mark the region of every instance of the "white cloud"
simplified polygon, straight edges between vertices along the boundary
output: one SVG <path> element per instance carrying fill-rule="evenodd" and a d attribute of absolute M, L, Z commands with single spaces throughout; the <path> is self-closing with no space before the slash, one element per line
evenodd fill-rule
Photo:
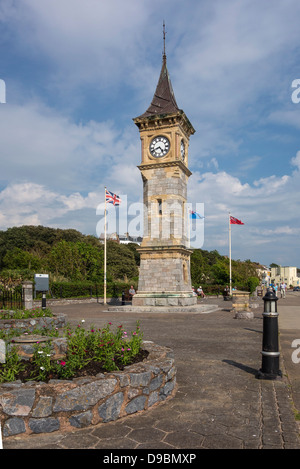
<path fill-rule="evenodd" d="M 42 222 L 58 213 L 64 213 L 61 208 L 57 195 L 53 192 L 46 189 L 41 185 L 30 183 L 25 183 L 21 184 L 13 184 L 6 187 L 0 194 L 0 200 L 1 224 L 3 229 L 9 226 L 31 224 L 42 224 Z"/>
<path fill-rule="evenodd" d="M 287 175 L 285 175 L 281 177 L 277 177 L 273 175 L 266 178 L 262 178 L 256 181 L 254 181 L 254 185 L 259 188 L 261 193 L 265 194 L 272 195 L 276 194 L 279 188 L 286 185 L 288 182 L 290 177 Z"/>
<path fill-rule="evenodd" d="M 202 175 L 194 173 L 189 182 L 189 201 L 193 203 L 204 203 L 205 211 L 205 237 L 203 249 L 218 249 L 225 254 L 228 246 L 228 212 L 242 220 L 246 225 L 234 229 L 235 249 L 235 258 L 254 258 L 250 255 L 255 245 L 256 260 L 263 260 L 265 256 L 271 256 L 274 249 L 272 242 L 280 243 L 281 253 L 289 246 L 298 242 L 300 231 L 298 216 L 294 211 L 294 204 L 290 200 L 299 199 L 299 190 L 294 194 L 295 187 L 299 187 L 299 171 L 295 170 L 292 176 L 262 178 L 255 184 L 241 183 L 239 179 L 223 171 L 214 173 L 208 172 Z M 104 190 L 89 192 L 85 197 L 78 191 L 65 196 L 62 192 L 50 190 L 46 185 L 32 183 L 10 184 L 0 192 L 0 228 L 4 229 L 8 226 L 27 224 L 68 227 L 72 227 L 84 231 L 83 227 L 89 226 L 89 232 L 96 235 L 96 225 L 102 214 L 101 210 L 96 213 L 96 209 L 103 205 L 104 195 Z M 138 192 L 142 187 L 138 169 L 135 176 L 133 167 L 126 168 L 118 166 L 115 176 L 115 182 L 123 176 L 130 191 L 138 185 Z M 128 196 L 128 210 L 132 203 Z M 125 233 L 124 222 L 122 218 L 122 228 Z M 296 219 L 295 223 L 291 226 L 290 221 Z M 129 191 L 119 193 L 129 195 Z"/>
<path fill-rule="evenodd" d="M 277 259 L 286 265 L 295 263 L 295 253 L 298 249 L 300 229 L 298 210 L 294 207 L 298 207 L 300 198 L 300 173 L 298 164 L 300 152 L 290 161 L 298 167 L 292 174 L 279 177 L 273 175 L 267 178 L 261 178 L 252 184 L 242 182 L 237 178 L 224 171 L 214 173 L 208 172 L 201 175 L 197 172 L 192 175 L 189 182 L 189 198 L 195 204 L 203 201 L 205 208 L 205 238 L 203 249 L 217 249 L 224 254 L 228 254 L 228 217 L 229 213 L 244 222 L 244 226 L 233 228 L 234 246 L 234 258 L 245 259 L 249 258 L 262 262 L 269 263 Z"/>
<path fill-rule="evenodd" d="M 99 186 L 104 187 L 107 179 L 112 179 L 112 168 L 120 163 L 126 168 L 125 158 L 128 163 L 138 157 L 139 147 L 137 138 L 136 148 L 130 143 L 134 128 L 120 134 L 113 122 L 98 122 L 91 121 L 85 124 L 76 123 L 39 103 L 18 106 L 8 104 L 0 108 L 0 117 L 2 121 L 0 128 L 0 136 L 2 151 L 0 180 L 2 184 L 9 181 L 20 182 L 31 182 L 40 183 L 46 181 L 53 188 L 68 193 L 75 190 L 83 191 L 95 189 Z M 118 168 L 113 171 L 120 173 L 120 178 L 124 176 L 124 171 Z M 125 185 L 124 178 L 121 184 Z"/>
<path fill-rule="evenodd" d="M 91 192 L 85 198 L 79 193 L 73 193 L 68 196 L 50 190 L 44 185 L 32 183 L 9 184 L 5 189 L 0 192 L 0 229 L 5 229 L 10 226 L 33 225 L 40 225 L 52 226 L 55 219 L 57 224 L 66 227 L 72 226 L 70 220 L 74 223 L 75 213 L 79 216 L 88 211 L 91 220 L 88 225 L 93 228 L 96 222 L 96 209 L 98 204 L 104 200 L 104 191 L 101 193 Z"/>
<path fill-rule="evenodd" d="M 291 164 L 297 167 L 298 170 L 300 170 L 300 151 L 298 151 L 296 155 L 296 156 L 291 159 Z"/>
<path fill-rule="evenodd" d="M 190 168 L 194 173 L 189 182 L 189 200 L 205 204 L 205 249 L 226 248 L 228 240 L 227 225 L 228 211 L 245 222 L 245 226 L 234 230 L 236 257 L 244 258 L 271 259 L 280 241 L 280 255 L 293 258 L 299 235 L 298 217 L 300 156 L 297 130 L 300 126 L 298 106 L 291 102 L 291 81 L 297 77 L 300 3 L 296 0 L 273 2 L 257 0 L 217 0 L 213 2 L 190 0 L 174 4 L 174 0 L 143 2 L 137 0 L 104 2 L 95 0 L 19 0 L 0 3 L 3 65 L 8 69 L 7 103 L 0 107 L 1 172 L 0 177 L 0 227 L 29 223 L 73 227 L 90 232 L 96 224 L 96 207 L 102 202 L 104 185 L 114 192 L 128 195 L 129 204 L 142 198 L 142 182 L 137 166 L 140 162 L 140 145 L 138 132 L 130 119 L 143 112 L 150 103 L 159 74 L 162 48 L 162 19 L 166 17 L 168 67 L 179 107 L 183 108 L 196 129 L 189 148 Z M 277 142 L 291 144 L 279 155 L 275 147 Z M 269 159 L 265 157 L 267 145 L 273 141 L 274 152 Z M 250 140 L 256 144 L 255 148 L 245 148 Z M 15 55 L 5 54 L 7 45 Z M 277 159 L 277 172 L 271 163 Z M 161 19 L 156 19 L 159 8 Z"/>
<path fill-rule="evenodd" d="M 284 2 L 246 1 L 235 0 L 210 2 L 205 11 L 195 15 L 188 29 L 182 37 L 176 50 L 176 63 L 172 62 L 171 75 L 178 103 L 182 105 L 197 131 L 193 138 L 198 152 L 197 157 L 217 156 L 221 166 L 218 155 L 223 151 L 229 155 L 231 160 L 239 154 L 243 140 L 242 135 L 250 131 L 249 125 L 257 126 L 262 133 L 266 124 L 275 123 L 298 126 L 300 113 L 294 108 L 292 113 L 287 107 L 293 105 L 291 101 L 291 72 L 292 66 L 297 71 L 295 44 L 299 43 L 299 30 L 297 17 L 300 12 L 300 3 L 293 1 Z"/>
<path fill-rule="evenodd" d="M 139 41 L 137 35 L 142 33 L 148 16 L 149 8 L 146 3 L 135 0 L 126 1 L 112 0 L 108 2 L 93 0 L 42 0 L 21 0 L 18 5 L 11 4 L 0 10 L 2 20 L 11 24 L 15 32 L 14 39 L 20 49 L 26 50 L 26 54 L 34 58 L 41 54 L 48 61 L 49 71 L 49 82 L 63 93 L 68 93 L 76 87 L 86 83 L 95 86 L 110 86 L 119 82 L 119 72 L 126 80 L 128 75 L 132 77 L 134 70 L 135 57 L 140 57 L 140 52 L 145 50 L 145 45 Z"/>

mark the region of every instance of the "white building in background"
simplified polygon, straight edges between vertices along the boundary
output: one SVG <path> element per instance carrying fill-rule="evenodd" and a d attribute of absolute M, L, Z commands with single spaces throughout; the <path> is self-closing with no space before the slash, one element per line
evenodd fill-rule
<path fill-rule="evenodd" d="M 134 243 L 140 245 L 142 241 L 143 237 L 131 236 L 127 233 L 123 235 L 119 235 L 118 233 L 107 233 L 106 237 L 107 241 L 113 241 L 119 244 L 125 244 Z M 104 243 L 104 237 L 105 237 L 104 233 L 101 233 L 99 239 L 100 243 Z"/>
<path fill-rule="evenodd" d="M 271 275 L 271 269 L 268 267 L 263 265 L 259 265 L 259 266 L 256 270 L 257 274 L 260 279 L 262 285 L 266 285 L 267 287 L 270 283 Z"/>
<path fill-rule="evenodd" d="M 298 270 L 297 267 L 282 266 L 278 266 L 276 267 L 272 267 L 271 270 L 271 282 L 274 283 L 279 284 L 283 282 L 289 287 L 290 285 L 295 286 L 299 286 L 300 284 L 300 277 L 297 275 L 300 274 L 299 268 Z"/>
<path fill-rule="evenodd" d="M 118 235 L 120 244 L 125 244 L 134 243 L 140 245 L 142 241 L 143 237 L 131 236 L 127 233 L 123 235 Z"/>

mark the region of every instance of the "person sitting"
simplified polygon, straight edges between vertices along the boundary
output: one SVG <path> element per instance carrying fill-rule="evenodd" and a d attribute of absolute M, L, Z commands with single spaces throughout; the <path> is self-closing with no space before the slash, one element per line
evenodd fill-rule
<path fill-rule="evenodd" d="M 131 301 L 132 299 L 132 298 L 135 294 L 136 293 L 134 288 L 132 284 L 128 292 L 129 293 L 129 297 Z"/>
<path fill-rule="evenodd" d="M 197 290 L 198 297 L 199 296 L 201 296 L 203 299 L 205 296 L 205 295 L 201 286 L 199 286 Z"/>
<path fill-rule="evenodd" d="M 227 284 L 225 288 L 224 287 L 223 296 L 224 300 L 229 300 L 230 296 L 230 290 Z"/>

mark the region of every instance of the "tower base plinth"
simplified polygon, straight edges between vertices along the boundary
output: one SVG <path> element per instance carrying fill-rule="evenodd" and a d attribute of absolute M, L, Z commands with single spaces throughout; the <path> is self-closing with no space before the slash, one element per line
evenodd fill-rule
<path fill-rule="evenodd" d="M 144 292 L 142 293 L 138 293 L 133 297 L 132 302 L 133 306 L 168 306 L 172 307 L 181 306 L 192 306 L 197 304 L 197 297 L 193 296 L 190 292 L 185 293 L 183 292 L 178 293 L 170 292 L 152 293 L 154 292 Z"/>

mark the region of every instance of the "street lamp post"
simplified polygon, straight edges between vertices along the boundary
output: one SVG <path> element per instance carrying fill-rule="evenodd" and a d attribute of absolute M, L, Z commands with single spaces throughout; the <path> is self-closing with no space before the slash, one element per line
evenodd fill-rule
<path fill-rule="evenodd" d="M 263 298 L 264 302 L 263 323 L 263 332 L 262 357 L 262 366 L 257 375 L 257 379 L 275 379 L 282 376 L 282 374 L 279 368 L 279 358 L 280 354 L 279 350 L 278 329 L 278 322 L 277 301 L 278 299 L 272 289 L 269 288 L 266 294 Z"/>

